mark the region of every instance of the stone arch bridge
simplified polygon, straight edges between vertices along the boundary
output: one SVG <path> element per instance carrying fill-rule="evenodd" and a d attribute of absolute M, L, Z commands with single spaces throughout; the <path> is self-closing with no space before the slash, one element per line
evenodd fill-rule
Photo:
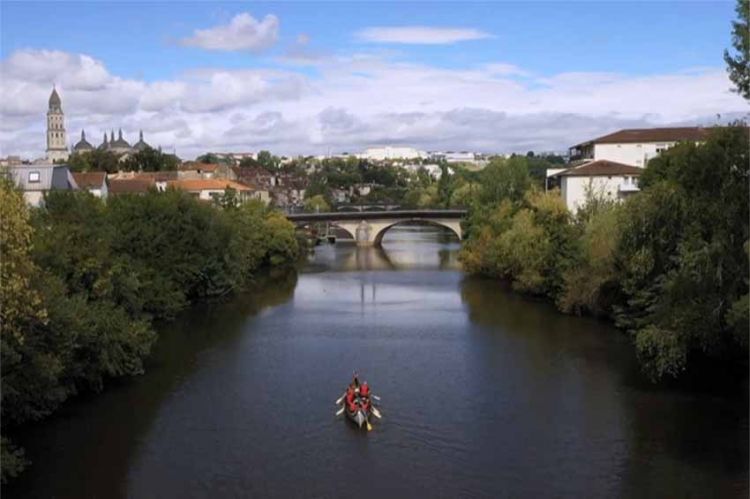
<path fill-rule="evenodd" d="M 406 222 L 418 222 L 445 227 L 454 232 L 461 241 L 462 237 L 461 220 L 467 214 L 466 210 L 453 209 L 433 210 L 403 210 L 359 212 L 334 212 L 286 214 L 287 218 L 296 225 L 301 226 L 317 223 L 329 223 L 347 231 L 360 246 L 380 245 L 387 230 L 395 225 Z"/>

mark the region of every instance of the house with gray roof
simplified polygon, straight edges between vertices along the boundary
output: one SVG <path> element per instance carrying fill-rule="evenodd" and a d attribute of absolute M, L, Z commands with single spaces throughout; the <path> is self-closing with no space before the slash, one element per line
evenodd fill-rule
<path fill-rule="evenodd" d="M 43 164 L 36 164 L 34 165 L 23 165 L 9 166 L 6 171 L 18 186 L 23 190 L 25 199 L 30 205 L 38 207 L 43 204 L 45 194 L 52 190 L 71 190 L 78 189 L 75 181 L 67 165 Z"/>

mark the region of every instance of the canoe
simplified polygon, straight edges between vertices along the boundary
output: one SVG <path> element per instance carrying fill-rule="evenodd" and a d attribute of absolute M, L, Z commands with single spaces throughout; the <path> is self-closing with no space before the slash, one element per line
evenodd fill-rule
<path fill-rule="evenodd" d="M 349 404 L 344 400 L 345 408 L 345 412 L 348 418 L 356 424 L 357 424 L 359 428 L 362 428 L 370 418 L 371 410 L 366 410 L 361 406 L 361 402 L 358 398 L 356 402 L 355 401 L 356 406 L 355 410 L 350 410 Z"/>
<path fill-rule="evenodd" d="M 372 402 L 369 398 L 365 399 L 359 396 L 359 393 L 357 389 L 353 404 L 350 404 L 343 396 L 341 402 L 344 407 L 344 411 L 349 419 L 355 423 L 360 429 L 364 426 L 371 430 L 369 422 L 372 416 Z"/>

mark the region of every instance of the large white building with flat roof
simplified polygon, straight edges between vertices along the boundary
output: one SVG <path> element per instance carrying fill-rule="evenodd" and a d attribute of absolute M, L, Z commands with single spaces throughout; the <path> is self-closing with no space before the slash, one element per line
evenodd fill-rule
<path fill-rule="evenodd" d="M 381 147 L 374 147 L 366 149 L 364 152 L 358 155 L 361 159 L 378 160 L 412 159 L 422 158 L 426 158 L 430 155 L 426 151 L 420 150 L 410 147 L 385 146 Z"/>

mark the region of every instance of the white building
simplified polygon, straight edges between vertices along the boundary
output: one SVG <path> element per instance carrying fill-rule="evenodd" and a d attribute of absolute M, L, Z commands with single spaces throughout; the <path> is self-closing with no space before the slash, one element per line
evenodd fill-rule
<path fill-rule="evenodd" d="M 435 152 L 430 155 L 436 160 L 443 160 L 449 163 L 474 163 L 476 160 L 476 154 L 472 152 L 464 151 L 456 152 L 450 151 L 445 152 Z"/>
<path fill-rule="evenodd" d="M 406 164 L 402 167 L 411 172 L 415 173 L 422 169 L 426 170 L 433 178 L 438 179 L 442 176 L 442 170 L 439 164 L 429 163 L 431 164 Z M 453 169 L 449 167 L 448 168 L 449 173 L 453 174 Z"/>
<path fill-rule="evenodd" d="M 706 140 L 709 130 L 701 127 L 675 127 L 671 128 L 626 129 L 575 145 L 570 148 L 570 161 L 581 160 L 606 160 L 633 166 L 645 167 L 650 159 L 679 142 L 701 142 Z"/>
<path fill-rule="evenodd" d="M 364 152 L 358 155 L 359 158 L 371 160 L 378 160 L 409 159 L 426 158 L 429 156 L 427 152 L 410 147 L 401 147 L 386 146 L 382 147 L 374 147 L 366 149 Z"/>
<path fill-rule="evenodd" d="M 618 200 L 638 191 L 638 178 L 642 172 L 641 168 L 635 166 L 604 160 L 600 160 L 561 170 L 557 169 L 548 175 L 548 181 L 550 178 L 559 180 L 561 196 L 569 210 L 574 213 L 580 208 L 585 205 L 590 195 Z"/>
<path fill-rule="evenodd" d="M 64 124 L 64 115 L 61 104 L 61 100 L 55 88 L 53 88 L 48 104 L 46 141 L 47 145 L 46 154 L 46 158 L 48 162 L 52 163 L 56 161 L 67 161 L 69 154 L 67 144 L 66 132 Z"/>

